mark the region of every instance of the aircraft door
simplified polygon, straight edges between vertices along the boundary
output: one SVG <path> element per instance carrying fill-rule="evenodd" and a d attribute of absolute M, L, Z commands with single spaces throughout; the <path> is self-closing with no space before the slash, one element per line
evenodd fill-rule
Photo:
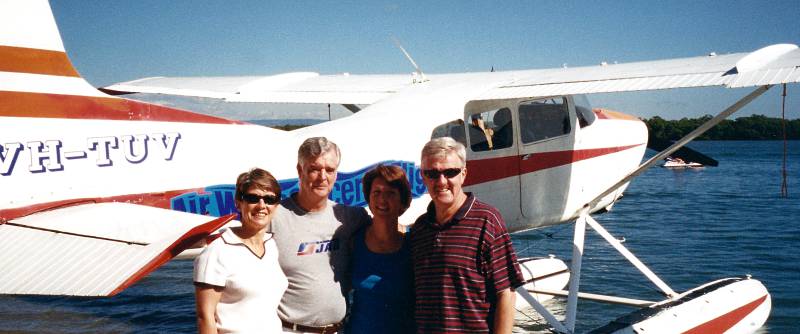
<path fill-rule="evenodd" d="M 521 215 L 520 208 L 518 204 L 520 200 L 517 155 L 518 150 L 515 144 L 515 135 L 516 131 L 513 116 L 514 103 L 508 101 L 480 102 L 474 101 L 467 105 L 465 116 L 467 159 L 467 177 L 465 183 L 465 190 L 475 192 L 481 200 L 490 204 L 499 209 L 510 229 L 513 229 L 513 224 L 520 221 Z"/>
<path fill-rule="evenodd" d="M 518 160 L 520 173 L 520 210 L 527 221 L 535 226 L 539 226 L 547 222 L 559 221 L 563 215 L 567 204 L 572 174 L 572 155 L 575 138 L 576 118 L 574 109 L 569 106 L 569 99 L 565 97 L 552 98 L 520 102 L 517 109 L 519 133 L 519 153 Z"/>

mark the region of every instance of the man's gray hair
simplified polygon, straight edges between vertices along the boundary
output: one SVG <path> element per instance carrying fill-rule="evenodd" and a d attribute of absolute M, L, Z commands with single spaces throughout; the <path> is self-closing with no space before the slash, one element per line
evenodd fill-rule
<path fill-rule="evenodd" d="M 424 145 L 421 154 L 421 159 L 425 159 L 427 157 L 434 157 L 443 158 L 452 153 L 456 154 L 461 162 L 461 167 L 466 167 L 466 150 L 463 144 L 450 137 L 438 137 L 431 140 Z"/>
<path fill-rule="evenodd" d="M 330 152 L 335 152 L 337 159 L 337 167 L 341 160 L 341 152 L 337 145 L 333 142 L 324 137 L 312 137 L 305 140 L 300 146 L 298 150 L 298 164 L 304 166 L 306 162 L 315 159 L 324 154 Z"/>

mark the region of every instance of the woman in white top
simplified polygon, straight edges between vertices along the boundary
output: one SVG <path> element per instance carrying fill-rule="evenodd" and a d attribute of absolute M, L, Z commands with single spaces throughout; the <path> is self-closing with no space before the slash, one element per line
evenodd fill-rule
<path fill-rule="evenodd" d="M 256 168 L 242 174 L 236 179 L 235 204 L 240 213 L 241 226 L 226 229 L 218 238 L 211 242 L 194 263 L 194 282 L 196 290 L 196 302 L 198 329 L 200 333 L 282 333 L 282 326 L 277 314 L 277 307 L 288 283 L 278 263 L 278 251 L 269 229 L 272 217 L 280 201 L 281 188 L 278 182 L 270 173 L 261 169 Z"/>

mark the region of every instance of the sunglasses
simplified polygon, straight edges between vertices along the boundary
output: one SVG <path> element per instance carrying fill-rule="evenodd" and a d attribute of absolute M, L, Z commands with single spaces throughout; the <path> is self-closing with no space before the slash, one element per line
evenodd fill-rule
<path fill-rule="evenodd" d="M 260 200 L 263 200 L 265 204 L 271 205 L 278 204 L 281 198 L 276 195 L 269 195 L 259 196 L 255 194 L 246 193 L 241 195 L 241 200 L 242 200 L 250 204 L 258 204 Z"/>
<path fill-rule="evenodd" d="M 426 178 L 431 179 L 438 179 L 442 175 L 449 179 L 454 177 L 458 175 L 462 172 L 462 168 L 449 168 L 443 170 L 429 169 L 423 170 L 422 173 Z"/>

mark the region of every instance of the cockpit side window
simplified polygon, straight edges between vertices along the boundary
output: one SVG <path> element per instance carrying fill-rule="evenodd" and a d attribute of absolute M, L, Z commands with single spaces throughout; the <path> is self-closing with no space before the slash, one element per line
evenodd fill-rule
<path fill-rule="evenodd" d="M 509 108 L 501 108 L 475 113 L 468 117 L 470 123 L 467 127 L 467 133 L 469 138 L 470 148 L 473 152 L 478 152 L 494 150 L 506 148 L 513 146 L 513 129 L 511 112 Z"/>
<path fill-rule="evenodd" d="M 471 149 L 475 152 L 485 151 L 490 150 L 493 145 L 492 134 L 493 131 L 491 127 L 486 127 L 487 123 L 484 119 L 486 112 L 470 115 L 470 123 L 467 127 L 467 132 Z"/>
<path fill-rule="evenodd" d="M 569 110 L 565 99 L 560 97 L 550 99 L 530 101 L 520 104 L 519 109 L 520 128 L 522 143 L 525 144 L 547 139 L 564 135 L 570 133 L 571 129 L 571 124 L 569 116 Z"/>
<path fill-rule="evenodd" d="M 466 146 L 467 145 L 465 132 L 464 127 L 464 120 L 458 119 L 443 124 L 438 126 L 433 130 L 431 135 L 431 139 L 442 137 L 450 137 L 461 143 Z"/>
<path fill-rule="evenodd" d="M 501 108 L 494 113 L 492 127 L 494 131 L 493 138 L 493 142 L 494 144 L 493 149 L 501 149 L 513 146 L 513 129 L 511 112 L 509 108 Z"/>

